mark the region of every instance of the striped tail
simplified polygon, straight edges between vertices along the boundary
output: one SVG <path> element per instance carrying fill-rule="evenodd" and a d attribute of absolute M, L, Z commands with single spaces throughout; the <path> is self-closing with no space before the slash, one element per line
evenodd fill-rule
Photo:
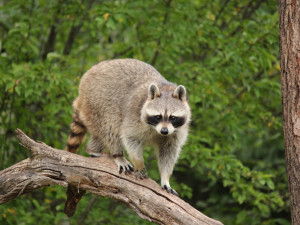
<path fill-rule="evenodd" d="M 78 114 L 75 110 L 75 112 L 73 116 L 73 121 L 70 126 L 71 131 L 70 132 L 65 150 L 74 153 L 76 153 L 81 143 L 84 141 L 87 130 L 85 126 L 79 118 Z"/>

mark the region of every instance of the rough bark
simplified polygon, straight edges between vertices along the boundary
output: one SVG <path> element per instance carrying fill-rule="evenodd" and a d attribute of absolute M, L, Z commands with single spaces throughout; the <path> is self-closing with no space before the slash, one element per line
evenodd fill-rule
<path fill-rule="evenodd" d="M 20 143 L 30 151 L 30 157 L 4 170 L 0 171 L 0 204 L 5 203 L 25 193 L 29 193 L 41 187 L 57 184 L 65 187 L 74 186 L 79 190 L 85 190 L 97 195 L 110 197 L 118 200 L 124 203 L 138 214 L 141 218 L 161 224 L 223 224 L 206 216 L 179 198 L 162 190 L 160 186 L 154 181 L 150 179 L 139 180 L 135 178 L 133 174 L 124 175 L 118 173 L 117 167 L 113 161 L 107 154 L 99 158 L 88 158 L 65 151 L 52 148 L 41 142 L 36 142 L 29 138 L 21 131 L 17 129 L 17 132 Z"/>
<path fill-rule="evenodd" d="M 300 103 L 300 42 L 300 1 L 294 0 L 279 0 L 279 36 L 280 44 L 281 66 L 281 85 L 282 93 L 283 115 L 285 143 L 285 151 L 289 186 L 290 202 L 292 225 L 300 224 Z"/>

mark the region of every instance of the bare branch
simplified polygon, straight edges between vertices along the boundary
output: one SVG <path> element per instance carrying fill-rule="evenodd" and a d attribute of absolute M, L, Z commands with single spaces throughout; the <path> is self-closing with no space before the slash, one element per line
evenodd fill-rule
<path fill-rule="evenodd" d="M 93 4 L 95 0 L 90 0 L 87 5 L 87 7 L 85 11 L 81 17 L 80 16 L 80 20 L 81 22 L 77 25 L 73 24 L 69 32 L 67 41 L 66 41 L 63 52 L 64 55 L 69 55 L 69 52 L 70 54 L 74 42 L 76 37 L 79 33 L 85 19 L 88 15 L 89 12 L 92 7 Z M 82 1 L 82 5 L 84 2 L 85 1 Z"/>
<path fill-rule="evenodd" d="M 0 171 L 0 204 L 8 202 L 22 194 L 31 192 L 41 187 L 47 186 L 55 184 L 66 187 L 72 186 L 77 187 L 77 191 L 84 190 L 100 196 L 110 197 L 124 203 L 138 214 L 141 218 L 161 224 L 223 224 L 218 221 L 211 219 L 195 209 L 181 199 L 164 191 L 156 182 L 150 179 L 139 180 L 135 178 L 133 174 L 126 175 L 118 173 L 117 168 L 111 157 L 105 154 L 99 158 L 88 158 L 65 151 L 52 148 L 41 142 L 36 142 L 25 135 L 22 131 L 18 129 L 17 134 L 20 143 L 30 151 L 30 158 L 24 160 L 4 170 Z"/>
<path fill-rule="evenodd" d="M 151 65 L 155 65 L 157 59 L 159 55 L 159 49 L 161 45 L 161 41 L 162 33 L 158 40 L 157 45 L 156 52 L 155 50 L 154 55 L 151 61 Z M 166 11 L 164 15 L 162 26 L 164 27 L 166 24 L 169 14 L 169 9 L 171 5 L 172 0 L 167 0 L 165 4 L 166 4 Z"/>

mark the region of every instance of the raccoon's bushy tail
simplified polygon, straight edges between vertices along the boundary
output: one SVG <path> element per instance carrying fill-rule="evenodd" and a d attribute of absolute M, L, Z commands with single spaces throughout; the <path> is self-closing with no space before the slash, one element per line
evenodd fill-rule
<path fill-rule="evenodd" d="M 76 153 L 80 145 L 84 140 L 87 132 L 87 130 L 85 126 L 81 120 L 79 118 L 78 112 L 75 112 L 78 110 L 75 110 L 73 117 L 73 120 L 70 126 L 70 132 L 65 150 L 74 153 Z"/>

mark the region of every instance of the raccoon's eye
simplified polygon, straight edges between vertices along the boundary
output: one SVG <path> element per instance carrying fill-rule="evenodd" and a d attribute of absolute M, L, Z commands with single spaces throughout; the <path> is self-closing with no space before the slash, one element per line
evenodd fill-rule
<path fill-rule="evenodd" d="M 169 118 L 171 122 L 172 120 L 172 122 L 177 120 L 177 117 L 173 116 L 170 116 Z"/>
<path fill-rule="evenodd" d="M 153 116 L 147 116 L 147 120 L 146 120 L 148 124 L 155 126 L 161 122 L 162 118 L 162 116 L 160 115 L 157 115 Z"/>
<path fill-rule="evenodd" d="M 160 115 L 156 115 L 155 118 L 158 122 L 159 121 L 162 119 L 162 116 Z"/>

